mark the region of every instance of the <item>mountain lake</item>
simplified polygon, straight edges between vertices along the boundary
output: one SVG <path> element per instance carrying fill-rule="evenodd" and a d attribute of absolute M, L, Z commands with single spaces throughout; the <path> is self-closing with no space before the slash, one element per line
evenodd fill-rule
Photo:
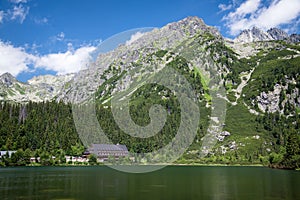
<path fill-rule="evenodd" d="M 22 199 L 56 199 L 75 200 L 86 199 L 91 200 L 136 199 L 140 200 L 177 199 L 242 199 L 271 199 L 300 199 L 300 171 L 277 170 L 263 167 L 219 166 L 169 166 L 155 172 L 137 174 L 120 172 L 105 166 L 85 167 L 16 167 L 0 168 L 0 194 L 1 200 Z"/>

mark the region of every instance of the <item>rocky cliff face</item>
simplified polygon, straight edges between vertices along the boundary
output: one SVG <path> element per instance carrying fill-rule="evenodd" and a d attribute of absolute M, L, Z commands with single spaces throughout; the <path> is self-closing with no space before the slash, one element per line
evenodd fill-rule
<path fill-rule="evenodd" d="M 273 40 L 284 40 L 289 38 L 289 35 L 287 33 L 280 29 L 276 28 L 272 28 L 267 31 L 267 33 L 271 36 Z"/>
<path fill-rule="evenodd" d="M 278 112 L 282 114 L 284 114 L 285 107 L 289 104 L 295 107 L 300 107 L 300 97 L 299 88 L 295 88 L 289 93 L 287 93 L 288 89 L 288 85 L 282 86 L 284 85 L 276 84 L 274 87 L 273 91 L 263 92 L 258 96 L 256 100 L 258 101 L 253 104 L 257 103 L 259 110 L 265 113 L 266 112 L 273 113 Z"/>
<path fill-rule="evenodd" d="M 274 86 L 274 90 L 272 91 L 267 92 L 263 92 L 257 97 L 257 101 L 258 107 L 262 112 L 269 112 L 273 113 L 277 111 L 281 112 L 280 105 L 280 94 L 283 89 L 285 89 L 280 85 L 278 84 Z"/>
<path fill-rule="evenodd" d="M 57 99 L 69 102 L 81 102 L 90 98 L 101 84 L 106 80 L 116 75 L 113 69 L 117 69 L 121 72 L 131 70 L 137 65 L 145 65 L 145 67 L 149 67 L 151 65 L 161 65 L 165 64 L 160 58 L 150 56 L 162 50 L 177 52 L 181 51 L 180 46 L 186 41 L 192 42 L 195 38 L 195 36 L 203 37 L 207 34 L 211 35 L 218 40 L 222 40 L 220 33 L 214 28 L 206 25 L 203 20 L 197 17 L 189 17 L 179 21 L 168 24 L 160 29 L 154 29 L 153 31 L 145 33 L 133 43 L 125 45 L 121 45 L 113 51 L 99 55 L 95 63 L 94 63 L 87 69 L 79 72 L 72 81 L 69 88 L 58 95 Z M 123 83 L 130 83 L 133 77 L 128 76 L 124 78 Z"/>

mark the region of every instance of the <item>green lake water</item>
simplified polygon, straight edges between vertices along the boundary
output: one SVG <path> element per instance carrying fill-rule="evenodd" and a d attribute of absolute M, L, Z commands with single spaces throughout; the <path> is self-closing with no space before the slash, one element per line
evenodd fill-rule
<path fill-rule="evenodd" d="M 42 167 L 0 168 L 0 200 L 13 199 L 39 199 L 43 200 L 50 199 L 83 199 L 94 200 L 135 199 L 139 200 L 178 199 L 219 199 L 223 200 L 228 199 L 249 199 L 253 200 L 266 199 L 287 199 L 300 200 L 300 171 L 294 171 L 278 170 L 261 167 L 214 167 L 192 166 L 170 166 L 155 172 L 143 174 L 130 174 L 116 171 L 108 167 L 102 166 L 97 167 Z"/>

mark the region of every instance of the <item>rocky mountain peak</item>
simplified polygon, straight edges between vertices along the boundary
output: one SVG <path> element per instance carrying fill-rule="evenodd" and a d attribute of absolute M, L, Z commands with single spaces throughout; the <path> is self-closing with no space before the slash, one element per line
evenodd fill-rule
<path fill-rule="evenodd" d="M 296 43 L 300 42 L 300 34 L 291 34 L 288 40 L 293 43 Z"/>
<path fill-rule="evenodd" d="M 275 40 L 283 40 L 288 38 L 289 36 L 286 32 L 280 29 L 276 28 L 272 28 L 268 30 L 267 33 Z"/>
<path fill-rule="evenodd" d="M 257 35 L 262 34 L 265 32 L 259 28 L 255 26 L 254 25 L 250 31 L 252 32 L 252 33 Z"/>
<path fill-rule="evenodd" d="M 237 38 L 234 39 L 234 42 L 248 43 L 250 42 L 263 41 L 274 40 L 270 34 L 266 32 L 265 32 L 259 28 L 254 26 L 252 29 L 247 29 L 242 31 Z"/>
<path fill-rule="evenodd" d="M 220 35 L 219 31 L 215 28 L 207 25 L 202 19 L 196 16 L 189 16 L 177 22 L 170 23 L 168 24 L 164 27 L 162 29 L 167 28 L 165 29 L 177 31 L 180 30 L 184 30 L 192 35 L 193 35 L 198 31 L 205 32 L 209 32 L 214 35 L 216 36 L 220 36 Z"/>
<path fill-rule="evenodd" d="M 177 22 L 173 22 L 179 24 L 186 24 L 184 25 L 191 24 L 196 24 L 201 25 L 199 24 L 204 25 L 205 25 L 205 24 L 202 18 L 200 18 L 196 16 L 189 16 Z"/>
<path fill-rule="evenodd" d="M 233 41 L 237 43 L 247 43 L 259 41 L 263 41 L 280 40 L 285 40 L 288 42 L 295 43 L 300 42 L 300 35 L 298 34 L 293 34 L 289 36 L 286 32 L 278 28 L 272 28 L 267 31 L 263 31 L 263 30 L 254 26 L 252 29 L 247 29 L 242 31 Z"/>
<path fill-rule="evenodd" d="M 175 49 L 182 43 L 200 35 L 211 35 L 218 39 L 222 40 L 221 36 L 216 28 L 206 25 L 203 20 L 197 17 L 188 17 L 176 22 L 172 22 L 161 28 L 146 32 L 140 37 L 129 45 L 120 45 L 112 51 L 99 55 L 96 60 L 94 65 L 91 65 L 88 69 L 80 71 L 70 82 L 68 89 L 68 93 L 64 91 L 57 96 L 57 100 L 62 100 L 68 102 L 82 102 L 90 98 L 90 97 L 105 80 L 102 75 L 104 73 L 112 75 L 112 70 L 108 70 L 113 66 L 123 71 L 136 66 L 132 63 L 140 62 L 144 58 L 160 50 L 166 50 Z M 127 84 L 130 80 L 128 77 Z"/>
<path fill-rule="evenodd" d="M 17 82 L 16 78 L 11 74 L 9 73 L 5 73 L 1 75 L 0 78 L 0 83 L 2 83 L 8 87 L 12 85 L 13 85 L 14 82 Z"/>

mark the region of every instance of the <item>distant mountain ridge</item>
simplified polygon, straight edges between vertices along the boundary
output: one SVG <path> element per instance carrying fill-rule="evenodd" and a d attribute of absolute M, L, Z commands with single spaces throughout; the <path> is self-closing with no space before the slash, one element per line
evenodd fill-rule
<path fill-rule="evenodd" d="M 300 42 L 300 35 L 298 34 L 293 34 L 289 35 L 284 31 L 280 29 L 276 28 L 272 28 L 266 31 L 266 32 L 254 26 L 250 29 L 243 30 L 234 40 L 234 42 L 241 43 L 247 43 L 261 41 L 283 40 L 287 40 L 286 41 L 295 43 Z"/>
<path fill-rule="evenodd" d="M 57 76 L 51 75 L 43 75 L 34 77 L 25 83 L 18 81 L 14 76 L 9 73 L 5 73 L 0 76 L 0 101 L 26 102 L 30 101 L 39 102 L 46 101 L 50 101 L 62 90 L 64 85 L 74 77 L 74 74 L 61 75 Z"/>

